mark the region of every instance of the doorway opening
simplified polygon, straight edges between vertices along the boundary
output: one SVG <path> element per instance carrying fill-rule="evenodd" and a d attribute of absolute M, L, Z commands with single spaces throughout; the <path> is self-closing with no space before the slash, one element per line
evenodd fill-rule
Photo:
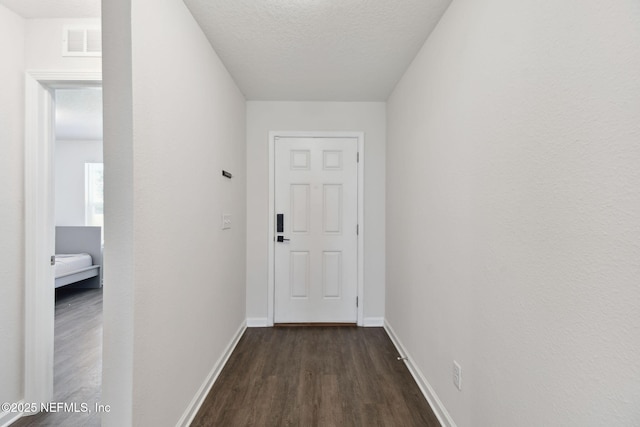
<path fill-rule="evenodd" d="M 47 71 L 34 71 L 26 73 L 25 80 L 26 89 L 25 144 L 25 315 L 25 401 L 35 403 L 52 402 L 54 394 L 54 350 L 55 256 L 55 227 L 56 223 L 55 188 L 55 151 L 56 137 L 55 120 L 56 90 L 96 89 L 101 87 L 102 77 L 100 72 L 67 71 L 63 72 Z"/>

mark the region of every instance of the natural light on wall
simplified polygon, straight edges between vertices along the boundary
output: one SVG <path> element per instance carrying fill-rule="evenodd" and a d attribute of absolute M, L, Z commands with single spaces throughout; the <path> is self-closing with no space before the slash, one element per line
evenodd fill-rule
<path fill-rule="evenodd" d="M 99 226 L 103 228 L 104 217 L 103 178 L 103 163 L 85 163 L 85 225 L 94 226 Z"/>

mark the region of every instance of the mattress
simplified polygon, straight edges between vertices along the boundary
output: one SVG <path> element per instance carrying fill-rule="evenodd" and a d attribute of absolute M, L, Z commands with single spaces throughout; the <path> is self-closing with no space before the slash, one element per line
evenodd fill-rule
<path fill-rule="evenodd" d="M 55 254 L 55 277 L 57 278 L 71 273 L 77 270 L 83 269 L 92 265 L 92 256 L 86 253 L 79 254 Z"/>

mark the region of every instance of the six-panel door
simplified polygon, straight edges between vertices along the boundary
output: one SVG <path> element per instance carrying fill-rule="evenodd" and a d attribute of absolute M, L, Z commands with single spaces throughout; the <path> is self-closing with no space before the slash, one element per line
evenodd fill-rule
<path fill-rule="evenodd" d="M 287 138 L 279 137 L 275 143 L 275 214 L 283 214 L 283 232 L 276 232 L 275 253 L 275 297 L 274 322 L 279 323 L 322 322 L 342 322 L 355 323 L 357 319 L 356 295 L 357 289 L 357 138 Z"/>

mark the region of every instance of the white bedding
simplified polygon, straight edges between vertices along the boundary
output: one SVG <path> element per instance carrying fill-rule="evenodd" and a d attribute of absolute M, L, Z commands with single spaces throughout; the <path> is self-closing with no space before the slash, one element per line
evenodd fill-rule
<path fill-rule="evenodd" d="M 91 255 L 84 253 L 79 254 L 55 254 L 55 277 L 57 278 L 68 274 L 77 270 L 91 266 L 93 261 Z"/>

